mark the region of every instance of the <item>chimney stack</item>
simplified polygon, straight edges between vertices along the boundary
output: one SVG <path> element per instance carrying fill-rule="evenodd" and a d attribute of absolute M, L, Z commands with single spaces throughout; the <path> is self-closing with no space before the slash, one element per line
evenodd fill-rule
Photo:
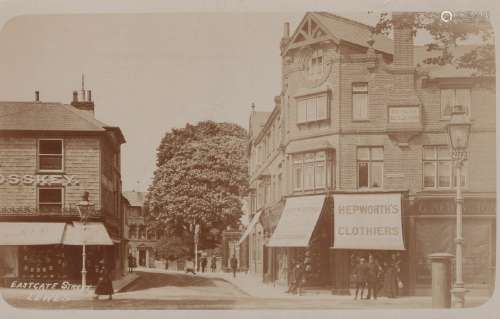
<path fill-rule="evenodd" d="M 39 91 L 35 91 L 35 102 L 40 102 L 40 98 Z"/>
<path fill-rule="evenodd" d="M 73 96 L 72 103 L 77 103 L 78 101 L 78 93 L 75 89 L 75 91 L 73 91 Z"/>
<path fill-rule="evenodd" d="M 91 90 L 88 90 L 87 93 L 88 102 L 92 102 L 92 97 Z"/>
<path fill-rule="evenodd" d="M 395 12 L 392 14 L 394 37 L 394 58 L 393 60 L 394 66 L 404 68 L 410 68 L 414 67 L 414 50 L 413 27 L 415 17 L 414 13 L 404 12 Z"/>
<path fill-rule="evenodd" d="M 72 106 L 81 111 L 83 111 L 89 115 L 89 116 L 94 117 L 94 103 L 91 99 L 91 92 L 89 89 L 88 94 L 88 100 L 85 100 L 85 96 L 86 95 L 82 94 L 82 100 L 79 100 L 78 95 L 78 91 L 74 90 L 76 91 L 73 91 L 73 98 L 71 104 Z"/>

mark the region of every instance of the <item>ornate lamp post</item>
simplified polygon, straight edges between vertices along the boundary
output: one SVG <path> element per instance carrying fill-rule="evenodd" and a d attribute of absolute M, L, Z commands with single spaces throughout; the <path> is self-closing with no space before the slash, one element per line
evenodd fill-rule
<path fill-rule="evenodd" d="M 81 272 L 82 276 L 82 290 L 86 289 L 86 273 L 87 275 L 86 266 L 86 237 L 85 239 L 86 223 L 88 218 L 92 213 L 94 209 L 94 204 L 90 203 L 89 198 L 89 192 L 84 192 L 82 199 L 82 201 L 77 204 L 79 214 L 83 225 L 82 252 L 82 268 Z"/>
<path fill-rule="evenodd" d="M 461 188 L 461 171 L 463 164 L 467 159 L 467 149 L 471 127 L 471 123 L 465 115 L 464 106 L 458 105 L 453 108 L 450 121 L 447 127 L 448 132 L 452 149 L 452 158 L 455 164 L 456 172 L 456 237 L 455 241 L 456 247 L 456 281 L 451 291 L 456 300 L 456 306 L 460 308 L 464 307 L 466 290 L 464 286 L 462 269 L 463 263 L 463 244 L 462 225 L 463 199 Z"/>

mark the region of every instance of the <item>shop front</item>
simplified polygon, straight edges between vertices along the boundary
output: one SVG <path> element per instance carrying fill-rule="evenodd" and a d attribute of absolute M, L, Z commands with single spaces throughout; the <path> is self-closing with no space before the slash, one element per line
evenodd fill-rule
<path fill-rule="evenodd" d="M 101 261 L 108 263 L 106 256 L 112 255 L 110 249 L 112 242 L 102 223 L 90 223 L 84 227 L 79 223 L 21 222 L 0 222 L 0 231 L 2 237 L 0 243 L 0 275 L 2 279 L 1 285 L 9 287 L 12 282 L 52 282 L 65 281 L 77 283 L 81 282 L 82 256 L 82 243 L 86 242 L 86 256 L 87 282 L 94 285 L 97 280 L 96 267 Z"/>
<path fill-rule="evenodd" d="M 402 192 L 384 192 L 382 193 L 334 193 L 333 198 L 334 203 L 333 208 L 331 256 L 331 266 L 333 293 L 338 294 L 350 294 L 350 289 L 354 285 L 353 278 L 353 271 L 362 258 L 367 261 L 372 257 L 374 263 L 378 264 L 382 270 L 379 275 L 381 279 L 387 271 L 396 271 L 397 278 L 401 283 L 399 289 L 399 294 L 407 294 L 408 274 L 408 252 L 405 246 L 406 237 L 404 223 L 404 213 L 405 207 Z"/>

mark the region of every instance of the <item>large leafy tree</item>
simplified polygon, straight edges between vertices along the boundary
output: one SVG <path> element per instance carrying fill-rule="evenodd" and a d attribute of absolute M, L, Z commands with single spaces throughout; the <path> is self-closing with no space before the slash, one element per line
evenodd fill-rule
<path fill-rule="evenodd" d="M 165 135 L 157 151 L 157 166 L 152 183 L 146 198 L 146 206 L 149 211 L 150 223 L 166 231 L 168 235 L 162 246 L 166 247 L 182 243 L 190 251 L 193 242 L 194 224 L 198 224 L 200 228 L 200 249 L 215 248 L 220 241 L 221 233 L 227 226 L 237 227 L 242 213 L 241 198 L 246 194 L 248 186 L 248 174 L 246 150 L 247 134 L 243 128 L 235 124 L 206 121 L 195 125 L 187 124 L 185 128 L 174 129 Z"/>
<path fill-rule="evenodd" d="M 494 31 L 487 12 L 456 12 L 451 16 L 447 13 L 443 15 L 441 12 L 415 12 L 411 14 L 414 19 L 402 20 L 393 19 L 391 14 L 387 13 L 381 13 L 377 24 L 375 27 L 375 33 L 389 34 L 396 23 L 404 24 L 408 22 L 413 29 L 415 34 L 420 30 L 428 32 L 432 39 L 426 46 L 428 51 L 434 51 L 439 53 L 434 56 L 426 59 L 423 63 L 437 65 L 454 64 L 461 68 L 465 68 L 473 70 L 477 76 L 495 76 L 495 58 Z M 479 39 L 481 43 L 471 50 L 467 52 L 456 55 L 454 48 L 463 41 L 469 40 L 472 38 Z"/>

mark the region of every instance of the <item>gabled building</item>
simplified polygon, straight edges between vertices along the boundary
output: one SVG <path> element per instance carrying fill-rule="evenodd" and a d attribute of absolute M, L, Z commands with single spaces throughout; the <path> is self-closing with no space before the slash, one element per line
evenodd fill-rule
<path fill-rule="evenodd" d="M 0 265 L 4 285 L 14 280 L 22 281 L 59 280 L 80 282 L 82 265 L 82 243 L 86 242 L 86 256 L 87 282 L 93 283 L 97 279 L 94 265 L 103 260 L 112 271 L 112 277 L 117 278 L 123 274 L 125 255 L 123 237 L 123 212 L 121 206 L 121 146 L 125 140 L 120 128 L 105 124 L 94 117 L 94 103 L 89 92 L 82 91 L 81 101 L 75 90 L 71 104 L 41 102 L 37 91 L 35 102 L 0 102 Z M 84 227 L 77 206 L 86 192 L 92 209 Z"/>
<path fill-rule="evenodd" d="M 338 294 L 348 293 L 351 273 L 357 258 L 372 255 L 381 263 L 397 260 L 404 294 L 419 294 L 429 290 L 431 282 L 430 264 L 427 255 L 436 252 L 454 252 L 455 214 L 455 186 L 461 182 L 465 198 L 464 205 L 464 275 L 466 284 L 471 288 L 491 288 L 495 264 L 495 217 L 496 213 L 495 146 L 495 77 L 472 76 L 472 70 L 460 69 L 455 65 L 429 66 L 422 61 L 435 53 L 414 44 L 413 33 L 404 23 L 395 25 L 393 39 L 373 33 L 371 26 L 326 12 L 308 12 L 291 36 L 286 22 L 280 45 L 282 60 L 282 89 L 270 114 L 256 119 L 255 111 L 251 113 L 249 150 L 250 164 L 250 184 L 253 191 L 252 218 L 239 243 L 249 242 L 249 269 L 267 281 L 287 286 L 291 269 L 295 263 L 306 260 L 311 269 L 307 285 L 327 287 Z M 460 178 L 454 173 L 446 128 L 452 108 L 461 104 L 472 122 L 468 160 Z M 411 18 L 411 14 L 393 13 L 396 22 Z M 457 55 L 472 49 L 471 45 L 456 48 Z"/>

